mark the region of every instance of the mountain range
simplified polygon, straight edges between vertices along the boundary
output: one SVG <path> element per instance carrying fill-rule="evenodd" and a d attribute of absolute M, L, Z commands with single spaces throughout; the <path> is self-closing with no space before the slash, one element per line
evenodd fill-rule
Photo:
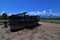
<path fill-rule="evenodd" d="M 39 11 L 35 12 L 29 12 L 28 15 L 33 15 L 31 16 L 36 15 L 40 16 L 40 18 L 60 18 L 60 16 L 52 12 L 48 12 L 44 11 L 42 12 Z"/>
<path fill-rule="evenodd" d="M 27 15 L 35 16 L 36 15 L 40 16 L 40 18 L 60 18 L 60 15 L 57 15 L 57 13 L 53 13 L 50 9 L 48 13 L 45 9 L 44 11 L 40 12 L 41 11 L 31 12 L 27 12 Z M 8 13 L 8 15 L 17 14 L 17 13 Z M 6 13 L 4 10 L 1 14 L 3 14 L 5 12 Z M 20 13 L 18 13 L 18 14 L 19 14 Z"/>

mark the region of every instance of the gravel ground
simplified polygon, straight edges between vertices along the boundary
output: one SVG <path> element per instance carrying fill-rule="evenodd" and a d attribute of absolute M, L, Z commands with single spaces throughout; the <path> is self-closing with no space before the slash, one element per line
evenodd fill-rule
<path fill-rule="evenodd" d="M 8 33 L 7 28 L 2 28 L 2 25 L 0 28 L 0 40 L 60 40 L 60 24 L 48 23 L 44 22 L 40 22 L 38 23 L 42 25 L 40 26 L 39 26 L 31 30 L 27 29 L 25 29 L 15 32 L 9 32 Z"/>

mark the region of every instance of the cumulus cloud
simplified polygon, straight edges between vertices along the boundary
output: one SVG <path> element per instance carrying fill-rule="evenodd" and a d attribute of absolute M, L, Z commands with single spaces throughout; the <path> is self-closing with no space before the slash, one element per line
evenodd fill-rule
<path fill-rule="evenodd" d="M 28 12 L 28 15 L 38 15 L 42 13 L 39 11 L 35 11 L 37 12 Z"/>
<path fill-rule="evenodd" d="M 51 8 L 49 11 L 50 12 L 52 12 Z"/>
<path fill-rule="evenodd" d="M 2 10 L 1 15 L 6 12 L 4 10 L 3 12 Z"/>
<path fill-rule="evenodd" d="M 5 11 L 2 11 L 2 13 L 5 13 Z"/>
<path fill-rule="evenodd" d="M 41 11 L 44 13 L 46 13 L 46 10 L 43 10 L 45 11 Z"/>
<path fill-rule="evenodd" d="M 37 15 L 41 14 L 41 12 L 39 11 L 37 11 Z"/>
<path fill-rule="evenodd" d="M 28 12 L 28 15 L 36 15 L 36 12 Z"/>
<path fill-rule="evenodd" d="M 38 11 L 34 12 L 28 12 L 28 15 L 39 15 L 46 16 L 50 16 L 54 14 L 52 13 L 51 15 L 51 11 L 50 13 L 51 9 L 48 13 L 46 10 L 41 11 L 43 12 Z"/>
<path fill-rule="evenodd" d="M 52 10 L 49 10 L 49 13 L 52 14 Z"/>
<path fill-rule="evenodd" d="M 48 16 L 52 14 L 53 15 L 52 9 L 51 11 L 50 9 L 48 13 L 46 10 L 41 11 L 43 12 L 38 11 L 32 12 L 28 12 L 28 15 L 39 15 Z"/>
<path fill-rule="evenodd" d="M 44 9 L 41 14 L 44 15 L 48 14 L 47 13 L 46 9 L 45 11 Z"/>
<path fill-rule="evenodd" d="M 47 13 L 45 9 L 44 11 L 41 12 L 44 14 L 46 14 Z"/>
<path fill-rule="evenodd" d="M 18 14 L 16 13 L 8 13 L 9 16 L 13 14 Z"/>

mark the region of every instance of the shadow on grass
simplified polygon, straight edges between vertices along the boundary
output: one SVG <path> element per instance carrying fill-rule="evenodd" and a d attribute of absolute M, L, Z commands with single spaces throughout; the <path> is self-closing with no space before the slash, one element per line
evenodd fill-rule
<path fill-rule="evenodd" d="M 31 30 L 39 26 L 41 26 L 41 24 L 38 24 L 37 22 L 37 24 L 29 26 L 22 28 L 14 30 L 10 30 L 11 32 L 15 32 L 20 31 L 24 29 L 28 29 Z"/>

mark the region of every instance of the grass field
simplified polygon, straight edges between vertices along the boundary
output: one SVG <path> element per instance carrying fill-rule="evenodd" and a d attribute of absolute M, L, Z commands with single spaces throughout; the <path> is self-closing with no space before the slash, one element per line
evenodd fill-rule
<path fill-rule="evenodd" d="M 55 20 L 51 19 L 53 20 L 44 19 L 40 19 L 41 22 L 46 22 L 55 23 L 60 24 L 60 20 Z M 2 22 L 6 21 L 8 20 L 0 20 L 0 23 L 4 23 Z"/>
<path fill-rule="evenodd" d="M 4 23 L 2 22 L 6 21 L 8 20 L 0 20 L 0 23 Z"/>
<path fill-rule="evenodd" d="M 54 23 L 60 24 L 60 20 L 52 20 L 42 19 L 39 21 L 43 22 L 47 22 Z"/>

